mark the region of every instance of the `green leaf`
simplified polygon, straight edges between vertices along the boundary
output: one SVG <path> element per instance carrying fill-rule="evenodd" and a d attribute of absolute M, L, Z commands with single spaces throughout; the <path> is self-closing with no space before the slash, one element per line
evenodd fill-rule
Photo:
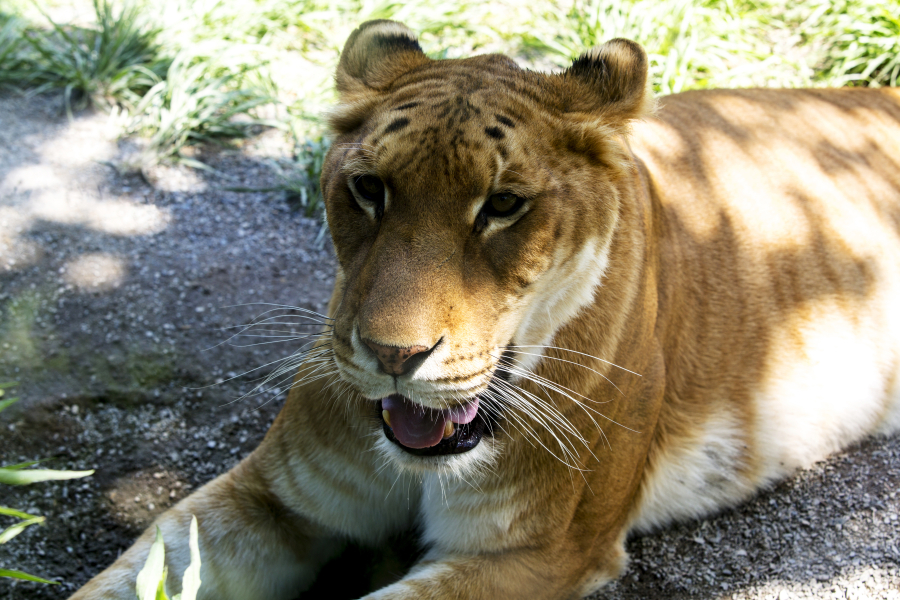
<path fill-rule="evenodd" d="M 0 577 L 6 577 L 48 584 L 58 584 L 58 582 L 45 579 L 15 570 L 9 570 L 0 568 Z"/>
<path fill-rule="evenodd" d="M 13 398 L 9 398 L 4 400 L 0 400 L 0 412 L 1 412 L 19 400 L 16 396 Z M 0 394 L 1 396 L 4 390 L 0 389 Z"/>
<path fill-rule="evenodd" d="M 201 583 L 200 576 L 201 560 L 199 550 L 199 546 L 198 523 L 196 517 L 192 515 L 189 536 L 190 536 L 189 543 L 191 559 L 191 563 L 185 571 L 182 583 L 182 593 L 172 600 L 196 600 L 197 594 Z"/>
<path fill-rule="evenodd" d="M 0 484 L 15 485 L 27 485 L 37 482 L 53 480 L 65 480 L 81 478 L 92 475 L 95 470 L 81 471 L 68 471 L 37 469 L 27 470 L 21 470 L 14 468 L 0 468 Z"/>
<path fill-rule="evenodd" d="M 155 600 L 169 600 L 165 588 L 165 584 L 167 577 L 168 567 L 164 566 L 162 574 L 160 579 L 158 585 L 156 593 Z"/>
<path fill-rule="evenodd" d="M 45 460 L 34 461 L 30 461 L 16 464 L 12 465 L 7 465 L 2 467 L 3 469 L 14 470 L 18 470 L 44 462 L 50 459 L 43 459 Z"/>
<path fill-rule="evenodd" d="M 158 600 L 162 592 L 162 598 L 166 598 L 164 586 L 166 572 L 164 543 L 161 531 L 157 525 L 156 532 L 156 538 L 151 547 L 146 561 L 143 568 L 138 575 L 136 585 L 136 592 L 139 600 Z"/>
<path fill-rule="evenodd" d="M 22 521 L 11 526 L 0 532 L 0 544 L 4 544 L 24 531 L 28 526 L 45 522 L 45 517 L 35 517 L 30 519 Z"/>
<path fill-rule="evenodd" d="M 0 506 L 0 515 L 16 517 L 22 519 L 31 519 L 38 518 L 38 515 L 32 515 L 18 510 Z"/>

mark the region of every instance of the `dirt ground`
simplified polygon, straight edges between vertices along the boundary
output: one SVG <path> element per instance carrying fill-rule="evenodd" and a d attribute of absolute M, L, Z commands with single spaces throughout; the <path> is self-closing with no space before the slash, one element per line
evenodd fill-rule
<path fill-rule="evenodd" d="M 0 579 L 0 600 L 64 598 L 113 560 L 153 518 L 198 486 L 230 468 L 258 443 L 284 400 L 279 392 L 241 397 L 255 386 L 254 380 L 304 342 L 295 340 L 247 347 L 256 338 L 229 339 L 232 329 L 271 308 L 264 302 L 323 312 L 336 265 L 320 223 L 293 211 L 281 193 L 235 193 L 224 187 L 271 187 L 274 177 L 270 162 L 291 152 L 275 131 L 237 147 L 202 155 L 217 171 L 206 174 L 179 168 L 157 168 L 149 173 L 152 185 L 138 174 L 116 170 L 135 149 L 119 141 L 103 114 L 83 113 L 68 121 L 57 97 L 24 98 L 0 95 L 0 381 L 18 381 L 19 404 L 0 415 L 0 464 L 52 457 L 51 468 L 96 469 L 96 475 L 82 480 L 0 489 L 0 504 L 48 516 L 46 527 L 33 527 L 0 549 L 0 567 L 19 568 L 63 582 L 55 587 Z M 857 598 L 900 599 L 900 437 L 869 441 L 797 475 L 734 511 L 629 540 L 632 561 L 626 575 L 597 597 L 620 599 Z M 333 599 L 361 592 L 322 585 L 314 595 Z M 354 569 L 371 554 L 353 549 L 343 563 Z M 328 569 L 341 578 L 341 565 Z"/>

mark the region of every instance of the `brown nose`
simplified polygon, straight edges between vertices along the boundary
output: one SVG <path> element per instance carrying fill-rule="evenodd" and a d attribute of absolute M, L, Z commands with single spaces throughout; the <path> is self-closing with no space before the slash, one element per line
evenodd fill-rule
<path fill-rule="evenodd" d="M 380 364 L 383 371 L 391 375 L 403 375 L 422 362 L 427 355 L 431 348 L 419 345 L 404 348 L 382 345 L 372 341 L 364 339 L 365 344 L 374 352 Z M 409 360 L 416 356 L 419 360 Z"/>

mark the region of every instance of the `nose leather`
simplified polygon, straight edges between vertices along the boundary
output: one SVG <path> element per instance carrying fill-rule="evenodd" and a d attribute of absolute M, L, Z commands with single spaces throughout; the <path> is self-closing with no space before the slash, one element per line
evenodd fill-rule
<path fill-rule="evenodd" d="M 402 375 L 408 372 L 412 367 L 414 362 L 419 362 L 408 360 L 415 356 L 430 351 L 429 347 L 419 345 L 403 348 L 379 344 L 373 341 L 364 339 L 365 344 L 374 352 L 380 364 L 383 371 L 391 375 Z"/>

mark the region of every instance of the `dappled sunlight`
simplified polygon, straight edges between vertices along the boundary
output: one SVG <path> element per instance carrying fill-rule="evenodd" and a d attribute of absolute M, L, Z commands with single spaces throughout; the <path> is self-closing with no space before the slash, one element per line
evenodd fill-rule
<path fill-rule="evenodd" d="M 1 236 L 0 241 L 0 272 L 8 272 L 29 267 L 38 263 L 43 255 L 43 252 L 39 245 L 31 241 L 18 239 L 10 243 L 5 241 Z"/>
<path fill-rule="evenodd" d="M 823 587 L 830 587 L 830 598 L 836 600 L 900 600 L 900 590 L 884 590 L 883 583 L 892 579 L 890 569 L 885 566 L 860 565 L 847 568 L 840 574 L 823 583 Z M 794 600 L 800 598 L 809 598 L 808 591 L 803 589 L 805 582 L 801 582 L 773 579 L 762 585 L 750 586 L 745 592 L 756 598 L 779 600 Z"/>
<path fill-rule="evenodd" d="M 0 182 L 0 192 L 9 194 L 17 192 L 31 192 L 48 188 L 65 185 L 64 181 L 53 167 L 47 164 L 27 164 L 20 167 L 11 169 Z"/>
<path fill-rule="evenodd" d="M 122 284 L 127 274 L 127 266 L 123 260 L 110 254 L 97 252 L 79 256 L 69 261 L 62 269 L 64 281 L 82 291 L 108 291 L 118 287 Z"/>
<path fill-rule="evenodd" d="M 156 206 L 139 204 L 125 199 L 99 200 L 91 196 L 74 191 L 63 192 L 56 190 L 34 195 L 30 202 L 30 214 L 38 219 L 65 224 L 86 226 L 94 230 L 115 235 L 146 235 L 160 232 L 170 223 L 170 215 L 167 211 Z"/>
<path fill-rule="evenodd" d="M 161 191 L 170 192 L 201 193 L 209 188 L 200 173 L 196 170 L 182 165 L 172 164 L 157 164 L 144 167 L 143 172 L 144 177 L 152 184 L 154 188 Z"/>
<path fill-rule="evenodd" d="M 661 110 L 668 114 L 667 123 L 653 120 L 635 125 L 634 145 L 637 153 L 646 161 L 657 178 L 656 184 L 675 197 L 695 197 L 694 203 L 681 205 L 676 209 L 682 225 L 697 239 L 710 240 L 720 235 L 723 220 L 731 224 L 738 239 L 776 251 L 796 251 L 815 243 L 823 230 L 841 231 L 858 224 L 860 228 L 877 213 L 891 209 L 865 199 L 889 198 L 900 182 L 900 166 L 891 162 L 889 149 L 882 147 L 891 140 L 859 133 L 864 123 L 870 132 L 897 125 L 892 118 L 865 105 L 866 100 L 849 96 L 823 98 L 814 92 L 798 92 L 790 95 L 760 90 L 746 90 L 733 92 L 695 92 L 663 99 Z M 708 206 L 723 206 L 719 219 L 710 219 Z M 828 243 L 844 247 L 846 239 L 834 233 Z M 884 239 L 884 232 L 870 232 L 874 247 Z M 814 129 L 797 129 L 796 122 L 818 123 Z M 740 193 L 722 201 L 736 188 Z M 695 177 L 679 176 L 692 171 Z M 847 190 L 860 190 L 848 196 Z"/>
<path fill-rule="evenodd" d="M 82 116 L 75 120 L 69 121 L 58 137 L 43 144 L 39 150 L 42 161 L 58 167 L 83 168 L 95 163 L 114 159 L 118 152 L 117 141 L 122 132 L 115 119 L 98 112 Z"/>
<path fill-rule="evenodd" d="M 105 490 L 105 495 L 111 506 L 111 512 L 119 522 L 138 529 L 146 527 L 161 512 L 185 496 L 192 487 L 182 473 L 160 468 L 153 472 L 138 471 L 118 478 Z"/>
<path fill-rule="evenodd" d="M 20 238 L 20 234 L 26 230 L 31 221 L 10 207 L 0 206 L 0 273 L 7 272 L 28 267 L 40 262 L 43 252 L 39 246 L 30 240 Z"/>
<path fill-rule="evenodd" d="M 0 242 L 12 247 L 14 253 L 31 244 L 21 236 L 28 231 L 36 220 L 67 225 L 85 226 L 96 231 L 116 235 L 143 235 L 159 233 L 170 223 L 171 217 L 169 212 L 154 205 L 142 204 L 124 198 L 101 199 L 92 194 L 68 187 L 63 179 L 46 166 L 29 166 L 14 170 L 5 178 L 5 182 L 16 182 L 12 185 L 0 187 L 0 193 L 7 191 L 2 201 L 15 204 L 18 216 L 5 216 L 12 211 L 0 212 L 0 224 L 5 230 L 0 236 Z M 11 188 L 23 193 L 15 196 L 7 192 Z M 13 230 L 8 223 L 14 218 Z"/>
<path fill-rule="evenodd" d="M 31 150 L 8 155 L 0 164 L 0 273 L 9 273 L 34 267 L 46 259 L 47 250 L 33 234 L 49 224 L 61 225 L 83 238 L 83 229 L 116 236 L 139 236 L 159 233 L 171 223 L 171 216 L 167 210 L 128 197 L 105 193 L 108 167 L 101 164 L 115 159 L 119 151 L 106 117 L 94 113 L 59 123 L 52 135 L 31 140 Z M 127 272 L 124 261 L 109 255 L 87 255 L 68 264 L 67 282 L 81 290 L 107 290 L 120 285 Z"/>

